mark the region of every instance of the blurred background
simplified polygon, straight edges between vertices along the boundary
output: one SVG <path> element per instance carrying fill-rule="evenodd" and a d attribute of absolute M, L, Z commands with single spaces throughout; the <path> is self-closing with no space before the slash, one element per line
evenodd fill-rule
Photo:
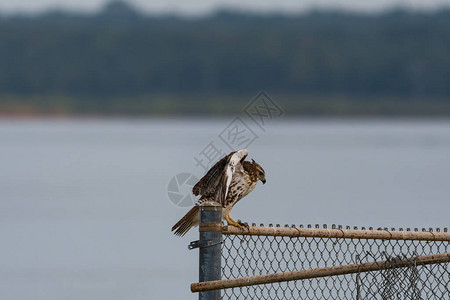
<path fill-rule="evenodd" d="M 189 284 L 198 280 L 198 251 L 186 249 L 189 242 L 198 238 L 195 229 L 181 239 L 171 234 L 170 228 L 193 204 L 189 189 L 210 165 L 233 149 L 248 148 L 250 156 L 266 169 L 267 184 L 259 186 L 233 209 L 233 217 L 250 223 L 327 224 L 382 227 L 448 227 L 450 162 L 450 3 L 446 1 L 376 1 L 332 0 L 314 1 L 131 1 L 125 2 L 44 0 L 20 1 L 0 0 L 0 299 L 197 299 L 189 290 Z"/>

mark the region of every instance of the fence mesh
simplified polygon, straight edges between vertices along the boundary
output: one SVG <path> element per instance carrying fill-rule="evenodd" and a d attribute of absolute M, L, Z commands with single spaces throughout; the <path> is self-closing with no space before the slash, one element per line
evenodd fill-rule
<path fill-rule="evenodd" d="M 222 278 L 225 279 L 334 266 L 359 263 L 388 260 L 391 267 L 385 270 L 318 278 L 237 288 L 222 290 L 223 299 L 384 299 L 450 299 L 449 281 L 449 263 L 415 266 L 415 258 L 419 256 L 443 253 L 449 252 L 449 241 L 421 241 L 399 240 L 358 239 L 297 237 L 225 235 L 222 250 Z M 407 267 L 395 268 L 396 260 L 408 258 L 409 262 Z"/>

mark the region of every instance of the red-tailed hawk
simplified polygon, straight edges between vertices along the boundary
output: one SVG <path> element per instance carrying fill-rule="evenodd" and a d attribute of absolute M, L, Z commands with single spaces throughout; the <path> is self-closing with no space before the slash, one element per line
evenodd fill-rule
<path fill-rule="evenodd" d="M 264 169 L 253 160 L 250 162 L 245 160 L 248 154 L 248 150 L 242 149 L 231 153 L 219 160 L 193 188 L 193 195 L 202 195 L 193 208 L 179 221 L 175 224 L 172 228 L 176 235 L 183 236 L 191 227 L 199 225 L 199 206 L 203 205 L 209 202 L 218 202 L 223 206 L 222 215 L 229 225 L 241 228 L 249 226 L 239 220 L 237 222 L 232 219 L 230 215 L 231 210 L 238 201 L 247 195 L 256 187 L 258 180 L 261 180 L 263 184 L 266 182 Z"/>

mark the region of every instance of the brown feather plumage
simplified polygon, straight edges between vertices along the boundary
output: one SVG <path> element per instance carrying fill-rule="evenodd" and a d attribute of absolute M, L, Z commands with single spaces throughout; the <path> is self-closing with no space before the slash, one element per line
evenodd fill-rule
<path fill-rule="evenodd" d="M 199 206 L 195 205 L 189 212 L 172 227 L 172 231 L 176 230 L 174 234 L 182 237 L 183 236 L 189 231 L 191 227 L 195 225 L 195 219 L 198 218 L 199 212 Z"/>
<path fill-rule="evenodd" d="M 258 180 L 258 171 L 255 164 L 257 163 L 252 160 L 253 163 L 246 161 L 243 162 L 243 167 L 250 177 L 250 180 L 253 182 L 257 182 Z"/>
<path fill-rule="evenodd" d="M 200 195 L 208 195 L 215 194 L 220 183 L 223 177 L 224 170 L 231 156 L 236 152 L 234 151 L 220 159 L 199 181 L 193 188 L 192 193 L 197 196 Z"/>
<path fill-rule="evenodd" d="M 223 214 L 229 214 L 229 212 L 235 204 L 253 190 L 256 186 L 259 179 L 265 182 L 265 173 L 261 166 L 254 161 L 251 162 L 245 161 L 248 152 L 247 151 L 238 153 L 243 156 L 239 161 L 233 160 L 233 163 L 230 163 L 231 157 L 237 152 L 232 152 L 221 159 L 204 175 L 194 187 L 192 191 L 194 195 L 201 195 L 201 197 L 193 208 L 179 221 L 172 227 L 172 231 L 177 235 L 182 236 L 187 233 L 191 227 L 199 225 L 199 206 L 207 202 L 218 202 L 224 207 Z M 227 171 L 233 170 L 231 179 L 227 182 L 228 176 Z"/>

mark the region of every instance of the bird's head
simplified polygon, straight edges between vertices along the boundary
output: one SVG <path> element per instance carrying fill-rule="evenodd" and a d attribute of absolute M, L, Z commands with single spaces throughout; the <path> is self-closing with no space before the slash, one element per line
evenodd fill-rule
<path fill-rule="evenodd" d="M 252 164 L 257 174 L 258 179 L 264 184 L 266 183 L 265 172 L 263 168 L 257 163 L 252 159 Z"/>

